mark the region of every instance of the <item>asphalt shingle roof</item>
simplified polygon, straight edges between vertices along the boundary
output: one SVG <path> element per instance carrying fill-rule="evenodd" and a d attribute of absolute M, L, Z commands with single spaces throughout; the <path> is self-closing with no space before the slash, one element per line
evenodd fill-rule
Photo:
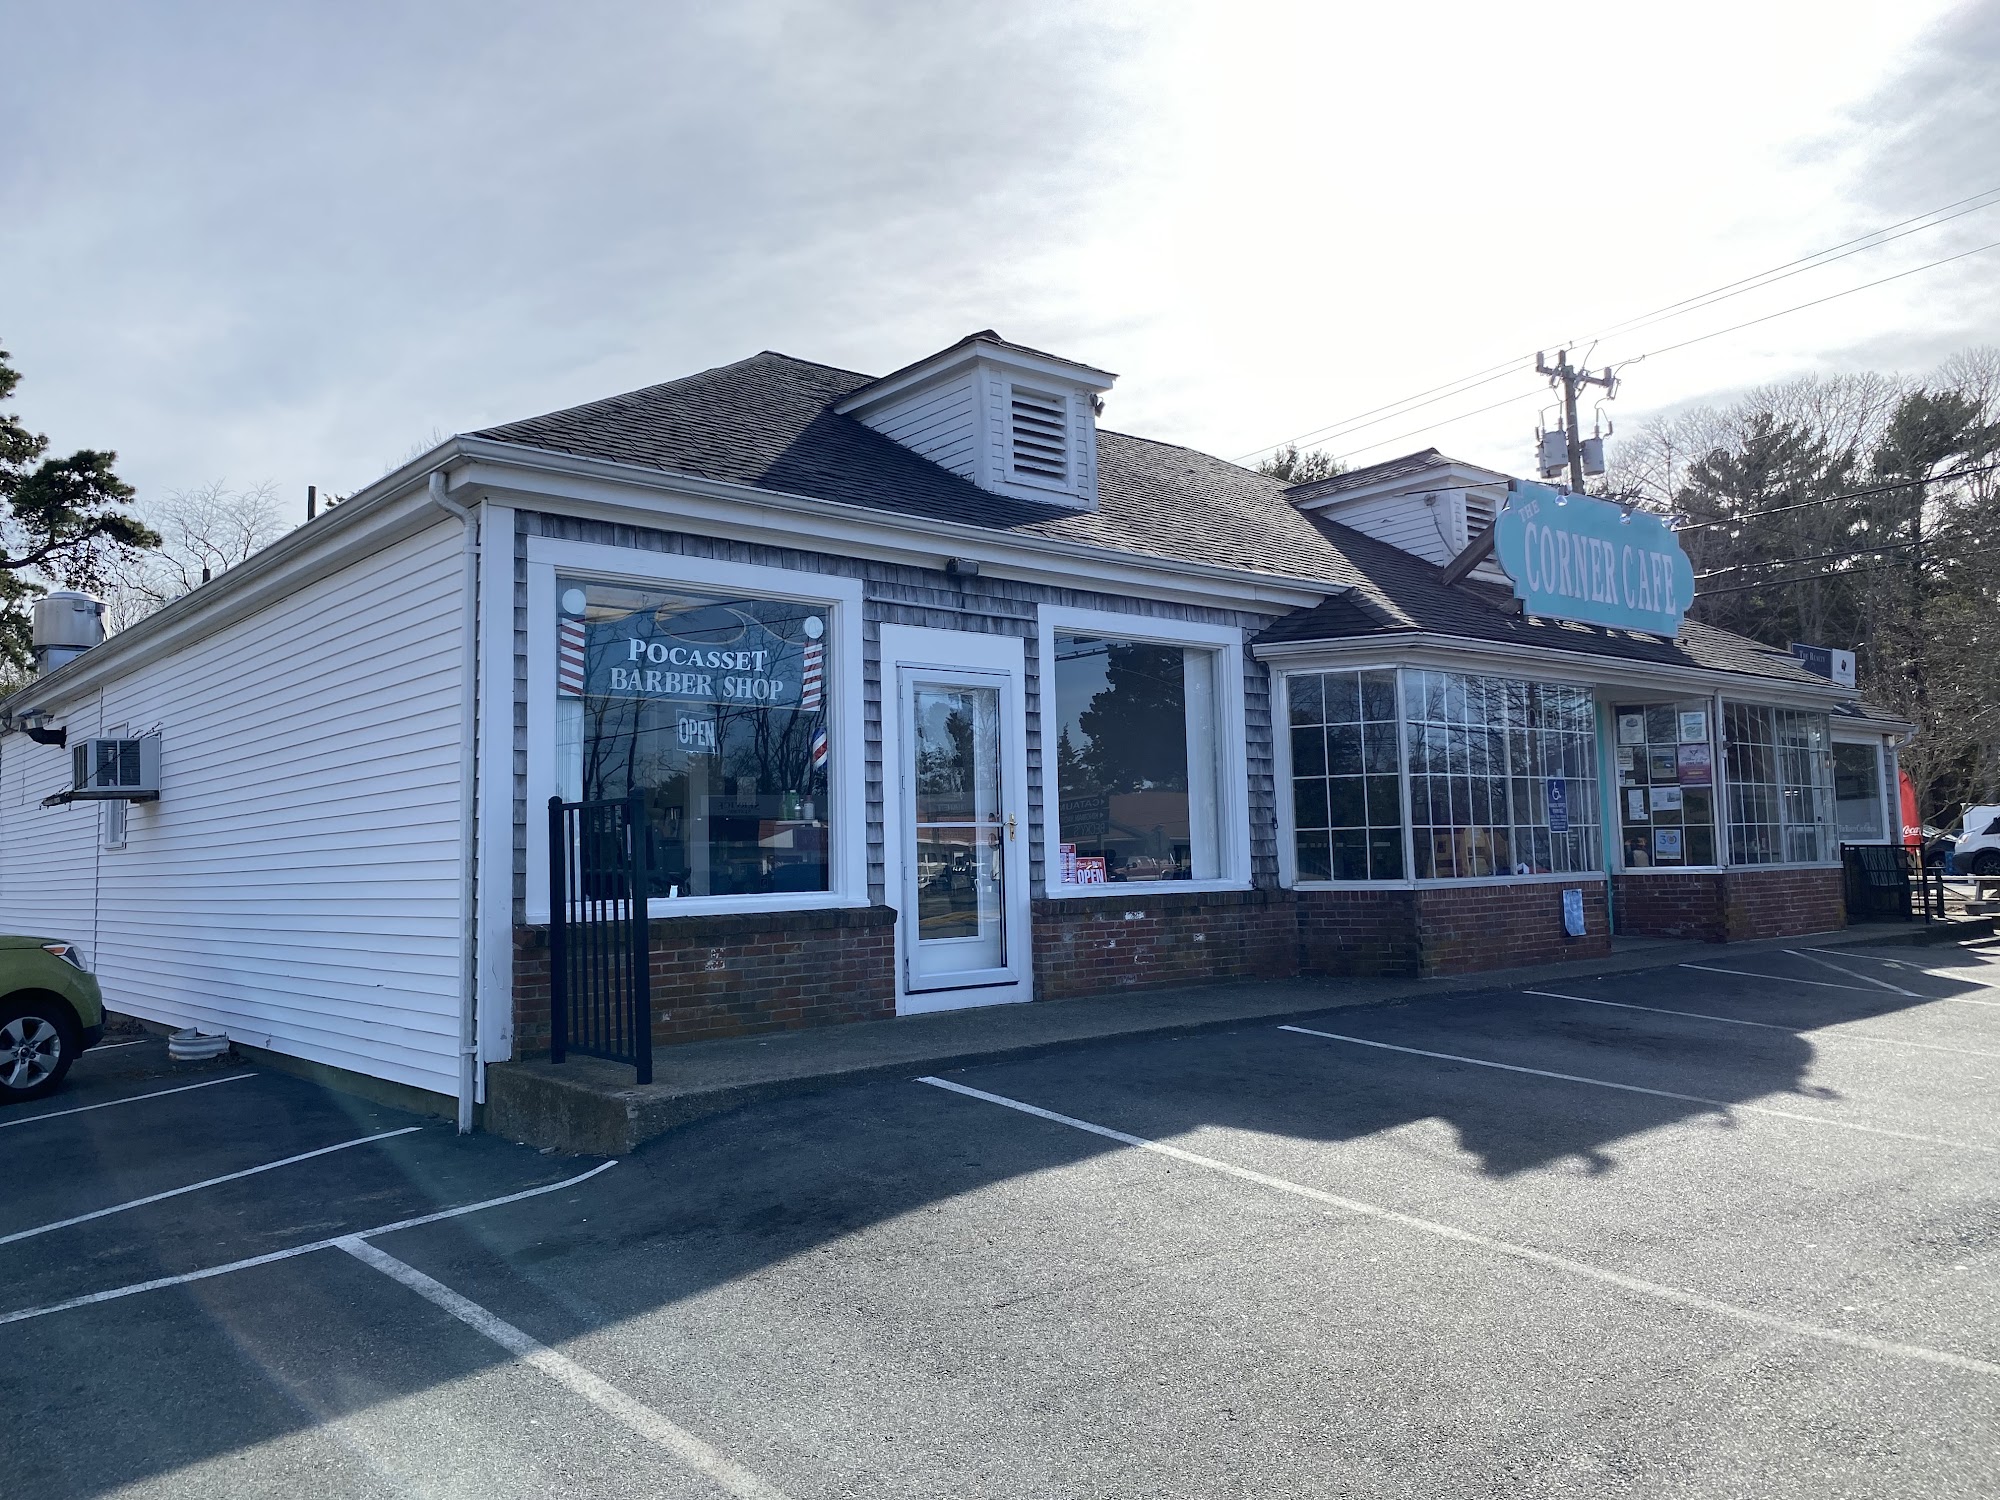
<path fill-rule="evenodd" d="M 1274 623 L 1258 639 L 1273 642 L 1424 633 L 1823 684 L 1786 652 L 1690 620 L 1677 641 L 1516 614 L 1507 589 L 1474 581 L 1445 586 L 1437 566 L 1338 523 L 1304 515 L 1292 502 L 1301 493 L 1255 472 L 1185 447 L 1099 430 L 1099 508 L 1085 513 L 993 495 L 831 408 L 876 378 L 767 351 L 746 360 L 610 398 L 482 430 L 480 438 L 812 497 L 831 503 L 1058 539 L 1155 558 L 1208 564 L 1327 584 L 1347 591 Z M 1445 462 L 1433 448 L 1306 488 L 1316 493 Z"/>
<path fill-rule="evenodd" d="M 1276 621 L 1258 637 L 1260 644 L 1425 633 L 1454 636 L 1479 641 L 1578 652 L 1624 660 L 1723 671 L 1825 686 L 1826 680 L 1808 671 L 1788 652 L 1689 619 L 1677 640 L 1515 613 L 1512 593 L 1502 586 L 1473 581 L 1448 586 L 1440 581 L 1441 567 L 1338 523 L 1315 518 L 1316 524 L 1359 581 L 1350 591 Z"/>
<path fill-rule="evenodd" d="M 809 496 L 834 503 L 1053 538 L 1159 558 L 1208 564 L 1297 579 L 1349 583 L 1341 556 L 1287 500 L 1283 484 L 1195 450 L 1102 430 L 1098 434 L 1099 504 L 1095 513 L 1025 502 L 983 490 L 831 407 L 874 378 L 768 351 L 746 360 L 629 393 L 477 432 L 482 438 Z"/>

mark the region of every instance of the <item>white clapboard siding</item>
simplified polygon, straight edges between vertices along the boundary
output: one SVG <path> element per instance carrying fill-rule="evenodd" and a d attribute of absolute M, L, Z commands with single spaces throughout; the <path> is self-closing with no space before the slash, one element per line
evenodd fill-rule
<path fill-rule="evenodd" d="M 110 1006 L 152 1020 L 222 1032 L 251 1045 L 447 1094 L 455 1091 L 459 960 L 460 528 L 448 522 L 404 540 L 174 654 L 111 681 L 102 692 L 101 722 L 162 731 L 162 800 L 130 807 L 126 849 L 98 851 L 92 811 L 65 808 L 45 818 L 89 821 L 91 838 L 66 841 L 61 861 L 83 864 L 63 901 L 96 899 L 94 960 Z M 10 867 L 0 879 L 0 911 L 9 925 L 50 903 L 24 892 Z M 8 847 L 22 836 L 6 792 L 13 768 L 0 763 L 0 806 Z"/>
<path fill-rule="evenodd" d="M 1401 493 L 1333 505 L 1320 513 L 1333 520 L 1433 563 L 1446 563 L 1464 545 L 1456 537 L 1464 525 L 1462 514 L 1450 494 L 1440 494 L 1435 505 L 1425 505 L 1423 493 Z"/>
<path fill-rule="evenodd" d="M 976 435 L 973 377 L 969 372 L 942 385 L 924 388 L 908 397 L 865 415 L 862 420 L 879 432 L 962 477 L 973 478 L 976 460 Z"/>

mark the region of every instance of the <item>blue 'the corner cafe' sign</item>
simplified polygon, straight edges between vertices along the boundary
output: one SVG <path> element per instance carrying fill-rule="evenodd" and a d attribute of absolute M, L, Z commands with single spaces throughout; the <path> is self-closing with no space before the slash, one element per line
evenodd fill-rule
<path fill-rule="evenodd" d="M 1494 523 L 1494 550 L 1527 614 L 1674 637 L 1694 594 L 1693 567 L 1664 518 L 1588 497 L 1565 494 L 1531 481 L 1509 480 L 1509 499 Z"/>

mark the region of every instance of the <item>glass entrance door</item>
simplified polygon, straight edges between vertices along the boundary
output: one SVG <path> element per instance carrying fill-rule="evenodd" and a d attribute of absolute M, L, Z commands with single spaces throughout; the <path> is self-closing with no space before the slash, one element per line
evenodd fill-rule
<path fill-rule="evenodd" d="M 1009 917 L 1018 878 L 1019 791 L 1005 774 L 1006 681 L 978 674 L 944 674 L 906 669 L 903 682 L 906 923 L 906 989 L 913 991 L 966 988 L 1015 982 L 1014 948 L 1021 939 Z"/>

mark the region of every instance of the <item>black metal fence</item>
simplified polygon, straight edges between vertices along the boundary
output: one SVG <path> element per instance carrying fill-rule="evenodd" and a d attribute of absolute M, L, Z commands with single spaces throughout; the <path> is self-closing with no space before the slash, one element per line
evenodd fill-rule
<path fill-rule="evenodd" d="M 561 1064 L 570 1051 L 634 1065 L 641 1085 L 652 1082 L 651 1009 L 647 916 L 648 844 L 643 797 L 636 790 L 626 799 L 569 803 L 553 796 L 548 804 L 550 846 L 551 1060 Z"/>
<path fill-rule="evenodd" d="M 1842 846 L 1847 914 L 1851 922 L 1875 920 L 1930 921 L 1945 917 L 1942 871 L 1935 867 L 1925 868 L 1920 848 L 1883 844 L 1848 844 Z"/>

